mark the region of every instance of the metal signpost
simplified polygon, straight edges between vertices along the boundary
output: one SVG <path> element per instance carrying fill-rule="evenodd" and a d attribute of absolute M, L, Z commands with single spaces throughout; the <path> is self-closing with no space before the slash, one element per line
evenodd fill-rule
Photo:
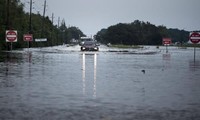
<path fill-rule="evenodd" d="M 10 42 L 11 44 L 11 48 L 10 48 L 12 52 L 12 44 L 13 42 L 17 42 L 17 31 L 15 30 L 6 30 L 6 42 Z"/>
<path fill-rule="evenodd" d="M 200 41 L 200 33 L 198 32 L 191 32 L 189 37 L 190 41 L 194 44 L 198 44 Z M 195 63 L 196 50 L 196 46 L 194 46 L 194 61 Z"/>
<path fill-rule="evenodd" d="M 23 38 L 25 42 L 26 40 L 28 44 L 28 50 L 29 48 L 29 42 L 33 41 L 33 35 L 31 34 L 24 34 Z"/>

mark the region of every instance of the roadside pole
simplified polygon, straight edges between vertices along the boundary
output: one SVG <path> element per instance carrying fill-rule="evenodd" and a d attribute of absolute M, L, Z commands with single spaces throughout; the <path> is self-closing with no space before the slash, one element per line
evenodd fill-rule
<path fill-rule="evenodd" d="M 196 55 L 196 46 L 194 46 L 194 61 L 195 63 Z"/>
<path fill-rule="evenodd" d="M 15 30 L 6 30 L 6 42 L 9 42 L 10 44 L 10 49 L 12 52 L 13 46 L 13 42 L 17 42 L 17 31 Z"/>
<path fill-rule="evenodd" d="M 32 6 L 33 2 L 34 1 L 30 0 L 30 8 L 29 21 L 29 34 L 32 34 Z M 29 41 L 31 40 L 27 40 L 28 46 L 28 52 L 30 47 L 31 47 L 30 44 L 30 42 L 33 40 Z"/>
<path fill-rule="evenodd" d="M 29 40 L 27 43 L 28 43 L 28 51 L 29 53 L 30 44 Z"/>
<path fill-rule="evenodd" d="M 196 55 L 196 46 L 200 41 L 200 33 L 198 32 L 191 32 L 189 36 L 190 41 L 194 44 L 194 61 L 195 63 Z"/>
<path fill-rule="evenodd" d="M 23 37 L 24 41 L 27 42 L 28 46 L 28 52 L 29 50 L 30 46 L 29 48 L 30 42 L 34 41 L 33 40 L 33 35 L 31 34 L 24 34 Z"/>
<path fill-rule="evenodd" d="M 167 46 L 166 47 L 166 53 L 168 53 L 168 47 L 171 43 L 171 38 L 163 38 L 163 45 Z"/>
<path fill-rule="evenodd" d="M 168 45 L 164 45 L 166 46 L 166 53 L 168 53 Z"/>
<path fill-rule="evenodd" d="M 10 42 L 11 48 L 10 46 L 10 50 L 11 52 L 13 47 L 11 46 L 13 46 L 12 42 Z"/>

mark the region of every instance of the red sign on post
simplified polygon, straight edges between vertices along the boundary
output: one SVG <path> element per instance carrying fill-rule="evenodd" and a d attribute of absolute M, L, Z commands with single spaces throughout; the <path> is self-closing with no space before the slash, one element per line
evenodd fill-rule
<path fill-rule="evenodd" d="M 189 38 L 192 43 L 195 44 L 199 43 L 200 41 L 200 33 L 196 32 L 192 32 L 192 34 L 191 32 Z"/>
<path fill-rule="evenodd" d="M 171 43 L 171 38 L 163 38 L 163 45 L 170 45 Z"/>
<path fill-rule="evenodd" d="M 33 37 L 32 34 L 24 34 L 23 38 L 25 42 L 26 41 L 33 41 Z"/>
<path fill-rule="evenodd" d="M 17 31 L 15 30 L 7 30 L 6 33 L 6 42 L 17 42 Z"/>

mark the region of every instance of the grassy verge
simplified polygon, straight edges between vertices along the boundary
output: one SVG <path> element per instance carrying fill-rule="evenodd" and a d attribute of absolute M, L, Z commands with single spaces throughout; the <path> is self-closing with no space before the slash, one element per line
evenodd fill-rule
<path fill-rule="evenodd" d="M 200 48 L 200 44 L 188 44 L 179 46 L 177 47 L 196 47 Z"/>
<path fill-rule="evenodd" d="M 134 49 L 143 48 L 143 46 L 133 45 L 110 45 L 110 47 L 117 48 L 122 48 L 127 49 L 125 48 L 130 48 Z"/>

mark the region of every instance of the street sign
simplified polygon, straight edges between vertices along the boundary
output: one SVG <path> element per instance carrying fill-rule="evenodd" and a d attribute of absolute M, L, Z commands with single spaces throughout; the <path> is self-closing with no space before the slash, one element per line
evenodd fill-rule
<path fill-rule="evenodd" d="M 35 42 L 46 42 L 47 40 L 47 38 L 38 38 L 40 39 L 35 39 Z"/>
<path fill-rule="evenodd" d="M 198 44 L 200 41 L 200 33 L 198 32 L 191 32 L 189 37 L 190 41 L 194 44 Z M 195 63 L 196 55 L 196 46 L 194 46 L 194 61 Z"/>
<path fill-rule="evenodd" d="M 29 41 L 27 42 L 32 41 L 33 41 L 33 37 L 32 34 L 24 34 L 23 39 L 24 37 L 24 41 Z"/>
<path fill-rule="evenodd" d="M 17 42 L 17 31 L 15 30 L 6 30 L 6 42 Z"/>
<path fill-rule="evenodd" d="M 189 38 L 192 43 L 195 44 L 199 43 L 200 41 L 200 33 L 196 32 L 192 32 L 192 34 L 191 32 Z"/>
<path fill-rule="evenodd" d="M 166 53 L 168 53 L 168 47 L 171 43 L 171 38 L 163 38 L 163 45 L 167 46 L 166 47 Z"/>
<path fill-rule="evenodd" d="M 171 43 L 171 38 L 163 38 L 163 45 L 170 45 Z"/>

